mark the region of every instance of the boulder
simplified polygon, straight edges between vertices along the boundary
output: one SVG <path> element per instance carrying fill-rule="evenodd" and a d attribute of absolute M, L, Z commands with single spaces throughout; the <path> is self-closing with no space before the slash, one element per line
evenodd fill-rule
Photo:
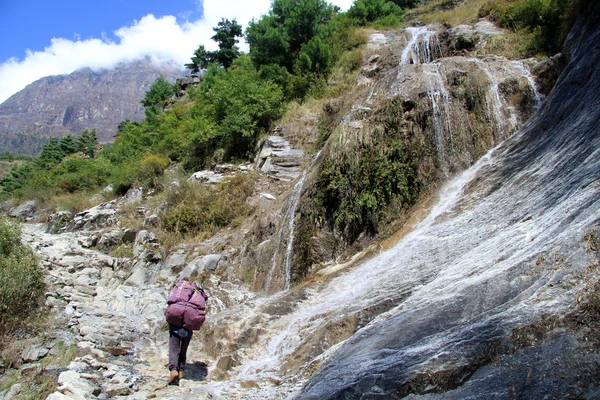
<path fill-rule="evenodd" d="M 8 216 L 21 219 L 21 220 L 30 221 L 34 217 L 36 202 L 35 200 L 28 200 L 15 207 L 11 208 L 8 212 Z"/>
<path fill-rule="evenodd" d="M 216 269 L 222 257 L 221 255 L 215 254 L 212 254 L 200 257 L 195 259 L 187 265 L 185 269 L 179 274 L 178 279 L 187 279 L 195 275 L 200 275 L 209 273 L 213 273 Z"/>
<path fill-rule="evenodd" d="M 214 184 L 222 182 L 226 176 L 224 174 L 211 171 L 198 171 L 191 175 L 189 179 L 191 181 L 199 181 L 203 183 Z"/>
<path fill-rule="evenodd" d="M 22 359 L 26 362 L 34 362 L 39 360 L 44 357 L 48 354 L 49 350 L 46 346 L 44 346 L 37 344 L 35 344 L 30 346 L 26 349 L 22 355 Z"/>
<path fill-rule="evenodd" d="M 39 362 L 34 364 L 28 364 L 24 365 L 20 368 L 20 372 L 22 376 L 32 377 L 35 376 L 40 375 L 42 372 L 42 366 Z"/>

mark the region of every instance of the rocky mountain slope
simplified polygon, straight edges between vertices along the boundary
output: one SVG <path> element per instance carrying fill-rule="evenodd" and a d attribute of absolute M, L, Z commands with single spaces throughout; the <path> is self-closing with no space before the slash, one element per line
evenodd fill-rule
<path fill-rule="evenodd" d="M 70 133 L 78 137 L 84 129 L 95 129 L 100 142 L 112 141 L 116 132 L 117 125 L 125 119 L 140 120 L 144 118 L 144 110 L 140 102 L 151 84 L 161 75 L 171 81 L 185 74 L 182 70 L 171 65 L 158 65 L 146 59 L 120 64 L 110 70 L 101 70 L 97 71 L 85 68 L 67 75 L 51 76 L 43 78 L 33 83 L 0 104 L 0 152 L 8 151 L 31 155 L 36 155 L 49 137 L 60 136 Z"/>
<path fill-rule="evenodd" d="M 162 207 L 140 188 L 126 196 L 74 215 L 64 212 L 53 215 L 48 224 L 27 224 L 23 235 L 44 261 L 48 286 L 46 301 L 53 313 L 53 329 L 42 338 L 30 338 L 14 343 L 22 348 L 20 375 L 55 376 L 58 386 L 48 399 L 114 398 L 237 399 L 492 398 L 596 398 L 600 394 L 597 310 L 600 213 L 599 166 L 600 72 L 600 5 L 592 4 L 574 27 L 565 48 L 569 64 L 547 99 L 538 92 L 531 68 L 536 60 L 515 61 L 478 52 L 488 36 L 503 34 L 486 21 L 457 29 L 437 25 L 371 33 L 361 72 L 351 92 L 324 106 L 335 126 L 321 149 L 314 151 L 318 120 L 309 111 L 298 120 L 285 120 L 263 144 L 252 166 L 219 165 L 216 170 L 193 174 L 208 185 L 229 175 L 255 173 L 257 182 L 248 201 L 256 211 L 235 228 L 227 228 L 199 243 L 183 243 L 168 252 L 159 245 L 152 225 Z M 316 210 L 319 176 L 335 161 L 352 163 L 390 136 L 403 138 L 403 144 L 419 155 L 413 176 L 429 185 L 391 238 L 357 253 L 326 225 Z M 166 386 L 167 333 L 161 316 L 170 283 L 186 276 L 201 280 L 209 295 L 207 323 L 193 338 L 185 377 L 178 386 Z M 65 344 L 77 347 L 77 357 L 66 367 L 53 361 Z M 124 228 L 119 216 L 129 211 L 140 217 L 138 228 Z M 118 258 L 106 253 L 120 245 L 131 246 L 132 256 Z M 470 50 L 458 49 L 451 43 L 470 34 L 475 44 Z M 27 218 L 33 208 L 24 206 L 10 214 Z"/>

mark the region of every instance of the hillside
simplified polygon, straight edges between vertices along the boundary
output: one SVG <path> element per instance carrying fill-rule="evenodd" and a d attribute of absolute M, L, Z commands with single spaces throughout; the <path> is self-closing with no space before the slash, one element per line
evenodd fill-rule
<path fill-rule="evenodd" d="M 126 119 L 137 121 L 144 119 L 144 109 L 140 102 L 151 84 L 161 75 L 173 82 L 184 74 L 183 70 L 167 65 L 158 66 L 149 60 L 141 60 L 133 62 L 121 64 L 112 69 L 95 71 L 88 68 L 76 71 L 68 75 L 43 77 L 12 96 L 0 105 L 0 152 L 16 152 L 22 154 L 37 155 L 50 137 L 61 137 L 69 133 L 79 136 L 84 129 L 95 129 L 101 143 L 114 141 L 117 125 Z"/>
<path fill-rule="evenodd" d="M 85 154 L 74 152 L 35 159 L 26 170 L 14 170 L 1 205 L 8 216 L 23 221 L 22 238 L 39 258 L 46 286 L 38 285 L 41 313 L 23 330 L 20 316 L 2 340 L 0 391 L 27 391 L 49 399 L 109 398 L 136 399 L 427 399 L 598 398 L 600 262 L 600 52 L 600 3 L 579 1 L 561 15 L 577 16 L 549 41 L 539 41 L 544 21 L 532 29 L 505 25 L 502 12 L 513 17 L 542 3 L 523 0 L 502 2 L 433 0 L 406 14 L 415 24 L 398 25 L 397 9 L 388 4 L 391 15 L 361 25 L 359 7 L 349 10 L 350 22 L 338 15 L 310 39 L 281 63 L 260 65 L 274 47 L 251 44 L 251 54 L 238 57 L 228 70 L 212 65 L 202 81 L 173 103 L 168 83 L 150 89 L 154 113 L 142 122 L 122 125 L 115 143 Z M 209 295 L 206 324 L 192 336 L 184 377 L 177 386 L 166 386 L 168 337 L 163 314 L 170 287 L 180 278 L 199 282 Z M 338 53 L 325 81 L 313 62 L 327 57 Z M 259 24 L 272 40 L 281 28 L 268 15 Z M 561 54 L 556 54 L 553 40 L 566 35 Z"/>

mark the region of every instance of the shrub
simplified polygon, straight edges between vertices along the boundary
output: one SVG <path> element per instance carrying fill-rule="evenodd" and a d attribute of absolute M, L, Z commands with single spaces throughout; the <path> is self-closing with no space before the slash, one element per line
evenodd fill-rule
<path fill-rule="evenodd" d="M 141 183 L 148 183 L 150 187 L 155 187 L 157 183 L 157 178 L 161 176 L 166 168 L 169 166 L 169 159 L 163 155 L 155 154 L 147 154 L 139 163 L 139 167 L 137 175 L 138 179 Z"/>
<path fill-rule="evenodd" d="M 251 176 L 243 174 L 236 176 L 213 187 L 207 186 L 197 182 L 182 181 L 177 188 L 168 192 L 166 201 L 168 209 L 161 217 L 162 224 L 167 230 L 179 233 L 184 236 L 195 236 L 203 233 L 212 234 L 216 229 L 226 226 L 235 222 L 237 218 L 249 214 L 250 208 L 246 203 L 247 197 L 252 193 L 254 180 Z"/>
<path fill-rule="evenodd" d="M 356 0 L 351 8 L 347 12 L 348 16 L 354 19 L 358 25 L 362 25 L 379 20 L 383 23 L 392 24 L 397 23 L 403 15 L 403 10 L 397 5 L 390 1 L 384 0 Z"/>
<path fill-rule="evenodd" d="M 503 27 L 532 34 L 534 36 L 529 39 L 528 54 L 544 53 L 552 55 L 560 51 L 563 42 L 574 20 L 573 15 L 579 8 L 581 1 L 575 0 L 519 0 L 508 2 L 494 2 L 488 1 L 481 9 L 478 15 L 489 17 Z"/>
<path fill-rule="evenodd" d="M 22 244 L 20 238 L 21 234 L 19 225 L 5 218 L 0 218 L 0 334 L 5 334 L 27 319 L 37 308 L 43 299 L 44 288 L 43 275 L 38 260 L 32 249 Z"/>

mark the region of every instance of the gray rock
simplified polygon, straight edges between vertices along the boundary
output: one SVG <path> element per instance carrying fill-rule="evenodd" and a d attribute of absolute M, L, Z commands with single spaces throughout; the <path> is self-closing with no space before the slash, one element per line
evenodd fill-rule
<path fill-rule="evenodd" d="M 91 397 L 91 395 L 96 396 L 101 392 L 100 387 L 86 379 L 82 378 L 80 373 L 71 370 L 60 373 L 58 380 L 59 386 L 57 390 L 63 394 L 74 395 L 74 398 L 79 398 L 86 399 Z"/>
<path fill-rule="evenodd" d="M 83 362 L 74 361 L 70 363 L 68 369 L 79 373 L 82 373 L 89 369 L 89 365 Z"/>
<path fill-rule="evenodd" d="M 68 211 L 59 211 L 59 212 L 52 214 L 48 223 L 47 231 L 50 233 L 58 233 L 66 231 L 73 218 L 73 214 Z"/>
<path fill-rule="evenodd" d="M 30 377 L 40 375 L 42 372 L 42 366 L 39 362 L 34 364 L 28 364 L 24 365 L 19 369 L 22 376 L 25 376 Z"/>
<path fill-rule="evenodd" d="M 285 138 L 278 136 L 269 136 L 262 145 L 260 151 L 255 160 L 255 168 L 269 175 L 285 181 L 290 181 L 296 179 L 300 174 L 300 167 L 302 158 L 304 154 L 302 150 L 292 148 L 289 142 Z"/>
<path fill-rule="evenodd" d="M 138 232 L 138 230 L 134 229 L 126 229 L 123 234 L 120 240 L 124 243 L 134 243 Z"/>
<path fill-rule="evenodd" d="M 160 219 L 158 215 L 154 214 L 153 214 L 149 216 L 144 220 L 143 225 L 145 228 L 158 226 L 159 222 Z"/>
<path fill-rule="evenodd" d="M 142 187 L 138 187 L 136 188 L 131 188 L 125 195 L 122 200 L 126 203 L 130 203 L 137 202 L 141 201 L 143 198 L 143 189 Z"/>
<path fill-rule="evenodd" d="M 122 383 L 108 383 L 103 386 L 104 392 L 105 392 L 107 397 L 109 398 L 117 396 L 125 396 L 129 394 L 130 394 L 130 389 L 128 384 Z"/>
<path fill-rule="evenodd" d="M 185 264 L 188 250 L 184 249 L 178 249 L 167 257 L 164 264 L 164 269 L 170 272 L 174 272 L 176 273 L 180 271 Z"/>
<path fill-rule="evenodd" d="M 11 387 L 6 393 L 3 398 L 3 400 L 15 400 L 19 398 L 19 395 L 22 391 L 22 384 L 18 383 L 11 386 Z"/>
<path fill-rule="evenodd" d="M 36 202 L 35 200 L 29 200 L 13 208 L 8 211 L 8 216 L 21 219 L 27 221 L 32 219 L 34 215 L 35 210 Z"/>
<path fill-rule="evenodd" d="M 98 229 L 114 225 L 117 221 L 118 213 L 113 207 L 115 205 L 115 201 L 111 201 L 89 209 L 75 215 L 72 226 L 72 230 L 89 229 Z"/>
<path fill-rule="evenodd" d="M 102 232 L 97 244 L 97 247 L 107 249 L 105 248 L 116 247 L 122 243 L 121 238 L 122 240 L 123 234 L 120 229 L 112 229 L 107 231 Z"/>
<path fill-rule="evenodd" d="M 47 355 L 50 350 L 45 346 L 35 344 L 30 346 L 26 349 L 22 355 L 22 359 L 26 362 L 34 362 L 39 360 Z"/>
<path fill-rule="evenodd" d="M 214 184 L 222 182 L 226 176 L 224 174 L 218 173 L 211 171 L 198 171 L 191 175 L 189 179 L 191 181 L 199 181 L 203 183 Z"/>
<path fill-rule="evenodd" d="M 217 254 L 213 254 L 204 256 L 195 259 L 187 265 L 185 269 L 179 274 L 178 279 L 187 279 L 194 275 L 202 274 L 211 273 L 215 271 L 222 256 Z"/>

